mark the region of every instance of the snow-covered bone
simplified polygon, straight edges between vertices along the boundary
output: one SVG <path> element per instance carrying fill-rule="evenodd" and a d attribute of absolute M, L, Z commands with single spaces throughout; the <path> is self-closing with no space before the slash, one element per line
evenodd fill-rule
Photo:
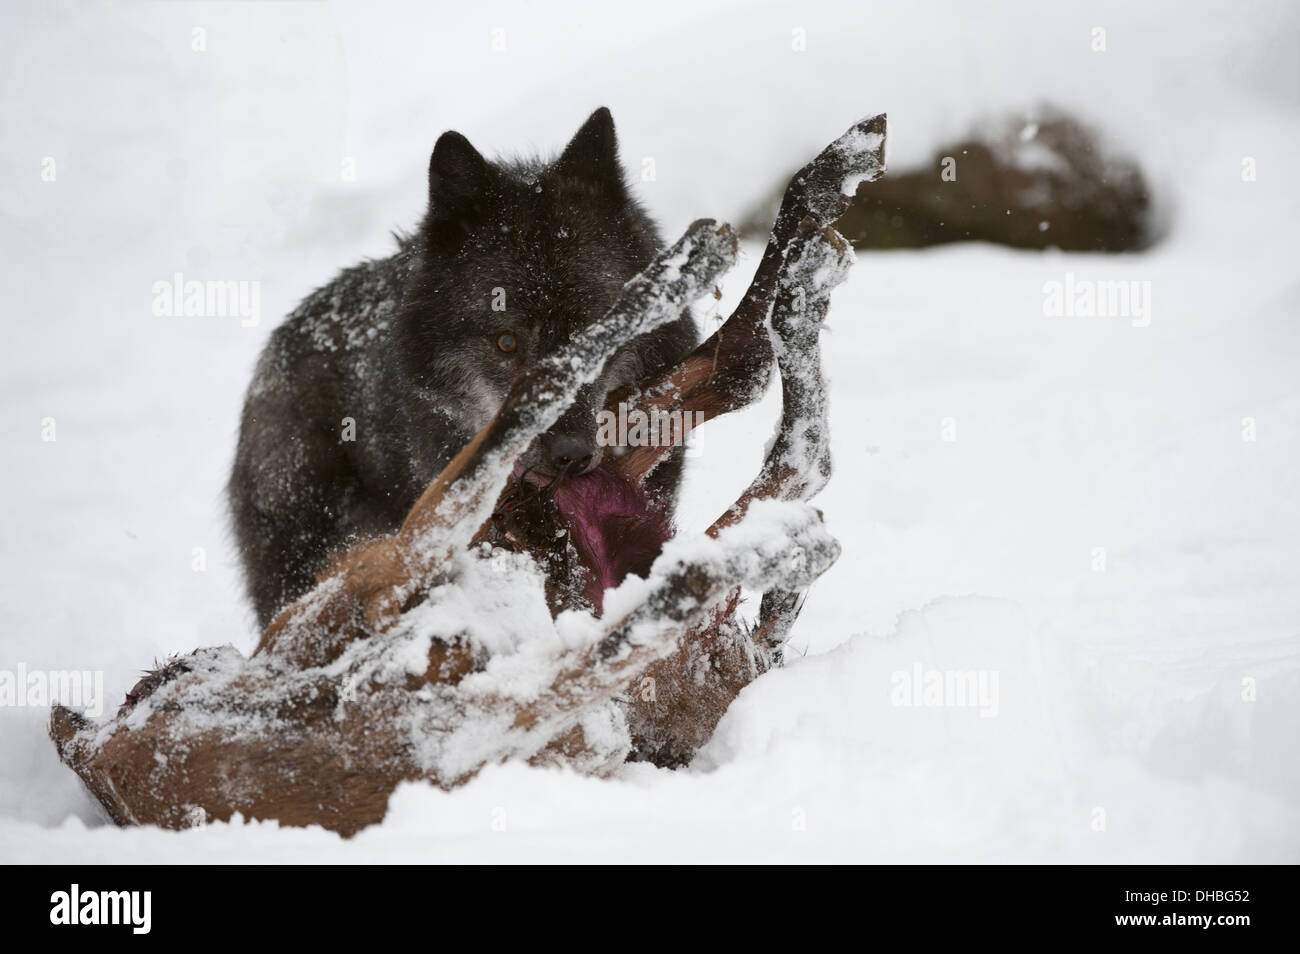
<path fill-rule="evenodd" d="M 833 289 L 844 281 L 855 258 L 850 244 L 830 226 L 799 234 L 792 242 L 778 282 L 778 289 L 768 328 L 782 383 L 782 414 L 779 426 L 759 474 L 737 501 L 709 530 L 713 534 L 742 516 L 753 502 L 760 499 L 809 500 L 824 487 L 831 474 L 828 411 L 821 361 L 820 336 Z M 772 664 L 780 661 L 782 649 L 802 605 L 805 591 L 779 588 L 763 592 L 757 625 L 752 635 L 757 651 L 767 653 Z"/>
<path fill-rule="evenodd" d="M 821 369 L 819 338 L 832 290 L 844 281 L 854 260 L 851 246 L 830 224 L 843 213 L 860 183 L 883 176 L 886 121 L 884 113 L 856 124 L 795 175 L 787 189 L 760 266 L 746 296 L 721 329 L 660 382 L 643 389 L 638 398 L 651 408 L 703 412 L 706 418 L 741 407 L 763 394 L 774 355 L 782 380 L 782 418 L 759 475 L 735 503 L 708 529 L 712 535 L 741 517 L 753 500 L 765 498 L 808 500 L 823 488 L 831 473 L 825 385 Z M 803 602 L 804 592 L 778 589 L 762 593 L 757 627 L 749 636 L 759 660 L 755 674 L 780 661 L 781 649 Z M 622 462 L 633 472 L 654 467 L 655 448 L 628 453 Z"/>
<path fill-rule="evenodd" d="M 734 505 L 719 518 L 709 532 L 714 533 L 741 517 L 752 501 L 759 499 L 808 500 L 823 488 L 831 475 L 827 405 L 819 342 L 832 291 L 845 280 L 855 258 L 851 246 L 835 229 L 828 226 L 799 235 L 792 240 L 778 280 L 777 291 L 767 331 L 780 373 L 782 389 L 782 417 L 760 472 Z"/>
<path fill-rule="evenodd" d="M 800 238 L 829 227 L 843 214 L 861 182 L 876 180 L 885 173 L 886 115 L 880 114 L 859 121 L 795 174 L 788 185 L 762 257 L 749 288 L 725 323 L 681 361 L 656 379 L 612 396 L 607 407 L 616 411 L 620 402 L 647 413 L 695 412 L 701 421 L 742 408 L 761 397 L 769 383 L 774 354 L 768 332 L 769 319 L 781 288 L 794 288 L 802 278 L 792 275 L 791 249 Z M 616 464 L 625 474 L 645 476 L 667 452 L 666 448 L 631 448 Z"/>

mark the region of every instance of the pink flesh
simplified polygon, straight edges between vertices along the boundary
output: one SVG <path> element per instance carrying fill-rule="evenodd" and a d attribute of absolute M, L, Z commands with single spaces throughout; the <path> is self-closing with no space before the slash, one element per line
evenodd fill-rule
<path fill-rule="evenodd" d="M 602 609 L 604 589 L 618 585 L 629 572 L 646 573 L 649 563 L 671 536 L 671 523 L 659 507 L 653 507 L 642 490 L 598 467 L 589 473 L 564 479 L 555 489 L 554 502 L 589 572 L 583 592 L 599 613 Z M 545 485 L 550 477 L 529 473 L 526 480 Z"/>

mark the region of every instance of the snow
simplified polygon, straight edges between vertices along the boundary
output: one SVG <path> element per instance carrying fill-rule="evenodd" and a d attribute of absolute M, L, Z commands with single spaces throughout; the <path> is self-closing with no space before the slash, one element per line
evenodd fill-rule
<path fill-rule="evenodd" d="M 677 773 L 630 765 L 611 780 L 508 763 L 449 793 L 407 784 L 394 795 L 386 822 L 351 839 L 264 823 L 214 825 L 180 834 L 107 826 L 44 735 L 44 709 L 0 708 L 0 858 L 10 861 L 990 860 L 995 861 L 1294 861 L 1299 850 L 1300 512 L 1297 507 L 1300 189 L 1287 169 L 1300 144 L 1296 11 L 1285 3 L 1093 4 L 1058 11 L 1027 3 L 773 6 L 666 1 L 648 18 L 585 2 L 440 11 L 355 4 L 6 4 L 0 16 L 1 209 L 7 309 L 0 424 L 5 447 L 0 669 L 101 670 L 109 710 L 153 660 L 201 646 L 254 646 L 221 501 L 244 387 L 273 324 L 341 267 L 392 250 L 389 230 L 416 223 L 431 143 L 450 126 L 487 152 L 559 148 L 595 105 L 611 105 L 634 186 L 673 238 L 699 215 L 732 221 L 859 117 L 888 110 L 890 168 L 904 170 L 990 115 L 1051 101 L 1102 127 L 1109 144 L 1136 154 L 1160 190 L 1169 238 L 1143 255 L 1100 257 L 973 246 L 863 255 L 833 296 L 824 342 L 835 475 L 816 501 L 844 552 L 810 593 L 782 668 L 746 688 L 695 765 Z M 682 524 L 707 526 L 757 472 L 778 404 L 775 390 L 760 406 L 696 431 Z M 260 281 L 260 319 L 155 317 L 152 286 L 180 272 L 190 281 Z M 1043 286 L 1072 280 L 1150 282 L 1149 325 L 1127 316 L 1046 315 Z M 975 706 L 894 704 L 919 673 L 997 675 L 996 717 Z M 762 249 L 750 245 L 724 287 L 723 314 L 738 297 Z M 702 91 L 700 66 L 730 79 L 726 96 Z M 592 633 L 569 617 L 557 628 L 576 646 Z M 1096 25 L 1107 29 L 1107 52 L 1088 49 Z M 504 27 L 508 51 L 492 53 L 490 31 Z M 790 50 L 793 28 L 806 30 L 807 52 Z M 40 180 L 43 158 L 56 160 L 57 181 Z M 655 179 L 637 179 L 644 158 L 654 158 Z"/>

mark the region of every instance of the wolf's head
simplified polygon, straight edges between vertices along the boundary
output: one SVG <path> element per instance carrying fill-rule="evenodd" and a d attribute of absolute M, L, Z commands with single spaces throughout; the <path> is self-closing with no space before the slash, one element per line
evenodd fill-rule
<path fill-rule="evenodd" d="M 662 244 L 654 224 L 626 188 L 611 113 L 605 107 L 595 111 L 554 161 L 489 162 L 458 132 L 444 132 L 435 145 L 429 167 L 429 208 L 419 236 L 421 258 L 406 289 L 394 336 L 401 372 L 415 396 L 443 419 L 450 417 L 465 442 L 493 417 L 516 374 L 604 315 L 626 282 L 650 262 Z M 681 319 L 631 344 L 609 361 L 601 378 L 580 392 L 570 410 L 525 454 L 523 465 L 541 473 L 583 474 L 601 462 L 595 415 L 610 392 L 666 365 L 693 342 L 694 327 L 686 312 Z"/>

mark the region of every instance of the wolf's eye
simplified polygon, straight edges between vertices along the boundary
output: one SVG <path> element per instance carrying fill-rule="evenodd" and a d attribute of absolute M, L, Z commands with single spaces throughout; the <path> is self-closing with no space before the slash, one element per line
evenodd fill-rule
<path fill-rule="evenodd" d="M 497 339 L 497 346 L 503 352 L 508 354 L 514 352 L 517 347 L 517 342 L 514 336 L 508 333 L 503 333 Z"/>

